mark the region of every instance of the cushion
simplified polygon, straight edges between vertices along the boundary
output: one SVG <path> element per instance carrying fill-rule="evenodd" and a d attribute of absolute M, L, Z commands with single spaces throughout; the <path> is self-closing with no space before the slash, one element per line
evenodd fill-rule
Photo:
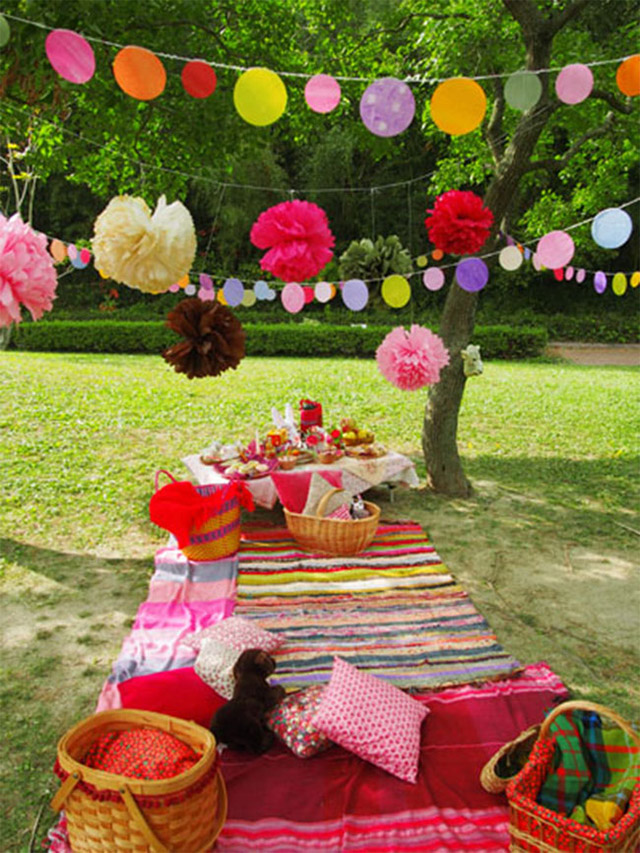
<path fill-rule="evenodd" d="M 287 697 L 274 709 L 268 715 L 266 721 L 268 726 L 298 757 L 305 758 L 312 756 L 332 745 L 330 740 L 326 736 L 313 726 L 311 721 L 319 707 L 325 687 L 323 685 L 310 687 Z"/>
<path fill-rule="evenodd" d="M 118 685 L 122 707 L 158 712 L 183 719 L 193 721 L 209 729 L 214 714 L 227 700 L 216 693 L 195 671 L 193 666 L 130 678 Z"/>
<path fill-rule="evenodd" d="M 83 763 L 89 767 L 132 778 L 151 779 L 166 779 L 187 771 L 197 763 L 199 756 L 190 746 L 168 732 L 152 728 L 134 728 L 129 730 L 106 732 L 97 738 L 83 758 Z"/>
<path fill-rule="evenodd" d="M 328 492 L 336 488 L 331 484 L 320 474 L 314 473 L 311 478 L 306 501 L 302 510 L 302 514 L 307 515 L 316 515 L 320 499 Z M 330 497 L 324 509 L 323 516 L 326 516 L 345 502 L 345 491 L 339 491 Z"/>
<path fill-rule="evenodd" d="M 358 669 L 336 656 L 330 680 L 323 694 L 319 709 L 311 720 L 312 724 L 330 739 L 369 762 L 408 782 L 416 783 L 420 753 L 420 731 L 422 722 L 429 712 L 425 706 L 389 683 Z"/>
<path fill-rule="evenodd" d="M 272 481 L 278 493 L 279 500 L 288 511 L 300 514 L 303 510 L 306 501 L 313 472 L 306 470 L 295 470 L 284 472 L 273 472 L 271 476 Z M 334 487 L 342 488 L 342 470 L 337 469 L 331 471 L 325 470 L 319 475 Z"/>
<path fill-rule="evenodd" d="M 222 697 L 228 699 L 232 698 L 235 685 L 235 680 L 233 674 L 233 668 L 240 654 L 238 650 L 216 639 L 206 638 L 203 643 L 195 663 L 195 670 L 200 678 Z"/>
<path fill-rule="evenodd" d="M 278 635 L 263 629 L 249 620 L 236 616 L 232 616 L 198 632 L 186 635 L 180 642 L 198 651 L 201 649 L 204 640 L 209 638 L 215 639 L 228 645 L 239 651 L 243 651 L 250 648 L 258 648 L 268 652 L 273 652 L 281 645 L 281 639 Z"/>

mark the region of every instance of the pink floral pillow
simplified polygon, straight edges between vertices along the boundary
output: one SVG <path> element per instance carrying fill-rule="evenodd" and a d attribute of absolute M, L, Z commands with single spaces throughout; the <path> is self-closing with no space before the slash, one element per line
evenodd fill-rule
<path fill-rule="evenodd" d="M 203 641 L 208 638 L 217 640 L 239 651 L 243 651 L 252 648 L 258 648 L 271 653 L 277 649 L 281 643 L 279 635 L 265 630 L 256 625 L 251 621 L 238 616 L 232 616 L 198 632 L 186 635 L 180 642 L 198 651 L 201 649 Z"/>
<path fill-rule="evenodd" d="M 425 706 L 394 686 L 335 657 L 330 681 L 323 694 L 319 708 L 311 723 L 331 740 L 373 764 L 408 782 L 415 783 L 419 766 L 421 724 L 429 712 Z"/>
<path fill-rule="evenodd" d="M 311 721 L 319 707 L 325 687 L 324 685 L 310 687 L 287 697 L 274 709 L 267 715 L 267 725 L 298 757 L 305 758 L 310 757 L 326 749 L 332 745 L 330 740 L 322 733 L 315 728 Z"/>

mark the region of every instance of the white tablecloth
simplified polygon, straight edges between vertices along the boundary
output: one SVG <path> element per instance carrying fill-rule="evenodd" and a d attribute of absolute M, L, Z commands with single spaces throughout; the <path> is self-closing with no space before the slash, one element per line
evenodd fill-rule
<path fill-rule="evenodd" d="M 331 465 L 309 464 L 296 466 L 295 471 L 304 470 L 318 472 L 340 469 L 343 473 L 343 488 L 351 494 L 359 494 L 376 485 L 384 483 L 411 486 L 420 485 L 414 464 L 409 458 L 391 450 L 385 456 L 374 459 L 365 460 L 348 457 L 343 457 Z M 198 453 L 183 458 L 183 462 L 199 484 L 204 485 L 229 482 L 211 465 L 202 464 Z M 274 506 L 278 498 L 276 489 L 270 476 L 246 481 L 256 504 L 270 509 Z M 284 474 L 288 472 L 278 472 Z"/>

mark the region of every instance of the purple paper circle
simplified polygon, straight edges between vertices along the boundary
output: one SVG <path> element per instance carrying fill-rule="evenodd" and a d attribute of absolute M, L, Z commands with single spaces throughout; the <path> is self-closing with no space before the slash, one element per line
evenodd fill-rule
<path fill-rule="evenodd" d="M 577 283 L 581 283 L 585 281 L 586 273 L 585 269 L 581 268 L 577 270 L 575 278 Z"/>
<path fill-rule="evenodd" d="M 530 260 L 531 256 L 531 251 L 529 248 L 525 247 L 524 252 L 524 256 L 525 260 Z"/>
<path fill-rule="evenodd" d="M 404 131 L 412 122 L 415 112 L 415 101 L 412 91 L 406 83 L 391 77 L 387 77 L 376 81 L 369 85 L 363 94 L 360 103 L 360 113 L 362 121 L 369 131 L 381 137 L 390 137 L 395 136 Z"/>
<path fill-rule="evenodd" d="M 476 292 L 484 288 L 489 278 L 489 271 L 485 262 L 479 258 L 468 258 L 459 262 L 456 267 L 456 278 L 457 282 L 461 288 L 469 292 Z"/>
<path fill-rule="evenodd" d="M 78 250 L 74 243 L 70 243 L 67 247 L 67 254 L 69 258 L 72 262 L 78 257 Z"/>
<path fill-rule="evenodd" d="M 50 63 L 56 72 L 65 79 L 73 83 L 80 84 L 88 82 L 92 77 L 95 71 L 95 55 L 89 43 L 80 35 L 70 30 L 58 29 L 49 33 L 45 42 L 45 50 Z"/>
<path fill-rule="evenodd" d="M 332 76 L 325 74 L 319 74 L 310 78 L 305 87 L 305 99 L 309 107 L 315 112 L 323 114 L 329 113 L 339 104 L 341 96 L 341 89 L 337 80 Z"/>
<path fill-rule="evenodd" d="M 238 278 L 230 278 L 225 281 L 223 288 L 223 294 L 227 304 L 231 307 L 235 307 L 241 304 L 244 294 L 244 285 Z"/>
<path fill-rule="evenodd" d="M 287 283 L 283 289 L 281 295 L 282 306 L 290 313 L 294 314 L 301 311 L 305 304 L 305 296 L 304 291 L 300 284 L 296 283 Z"/>
<path fill-rule="evenodd" d="M 213 287 L 213 281 L 211 277 L 205 273 L 201 273 L 199 276 L 199 283 L 202 288 L 211 290 Z"/>
<path fill-rule="evenodd" d="M 571 105 L 579 103 L 586 99 L 593 89 L 593 75 L 590 68 L 583 64 L 578 63 L 565 66 L 560 72 L 555 82 L 555 88 L 558 98 L 563 102 Z"/>
<path fill-rule="evenodd" d="M 343 302 L 348 309 L 355 311 L 361 311 L 367 304 L 369 296 L 369 292 L 366 283 L 360 279 L 351 279 L 344 282 L 341 292 Z"/>
<path fill-rule="evenodd" d="M 555 230 L 544 235 L 538 243 L 536 253 L 539 263 L 548 268 L 554 270 L 567 265 L 573 257 L 575 250 L 575 245 L 573 240 L 569 234 L 564 231 Z"/>
<path fill-rule="evenodd" d="M 595 273 L 593 283 L 594 289 L 598 294 L 602 294 L 606 290 L 607 284 L 607 278 L 604 272 L 599 271 Z"/>
<path fill-rule="evenodd" d="M 424 272 L 422 277 L 424 286 L 431 291 L 437 291 L 441 289 L 445 282 L 445 276 L 442 270 L 437 267 L 431 267 Z"/>

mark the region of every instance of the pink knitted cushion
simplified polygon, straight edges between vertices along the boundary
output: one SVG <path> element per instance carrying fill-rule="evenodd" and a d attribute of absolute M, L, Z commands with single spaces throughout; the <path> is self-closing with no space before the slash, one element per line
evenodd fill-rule
<path fill-rule="evenodd" d="M 330 681 L 324 692 L 319 709 L 312 719 L 312 725 L 331 740 L 373 764 L 406 781 L 416 783 L 420 753 L 420 731 L 422 722 L 429 712 L 425 706 L 394 686 L 355 667 L 336 656 Z"/>
<path fill-rule="evenodd" d="M 196 633 L 189 634 L 180 641 L 199 652 L 205 639 L 215 639 L 239 651 L 243 651 L 252 648 L 258 648 L 271 653 L 281 645 L 281 640 L 278 634 L 264 630 L 250 620 L 237 616 L 232 616 Z"/>

